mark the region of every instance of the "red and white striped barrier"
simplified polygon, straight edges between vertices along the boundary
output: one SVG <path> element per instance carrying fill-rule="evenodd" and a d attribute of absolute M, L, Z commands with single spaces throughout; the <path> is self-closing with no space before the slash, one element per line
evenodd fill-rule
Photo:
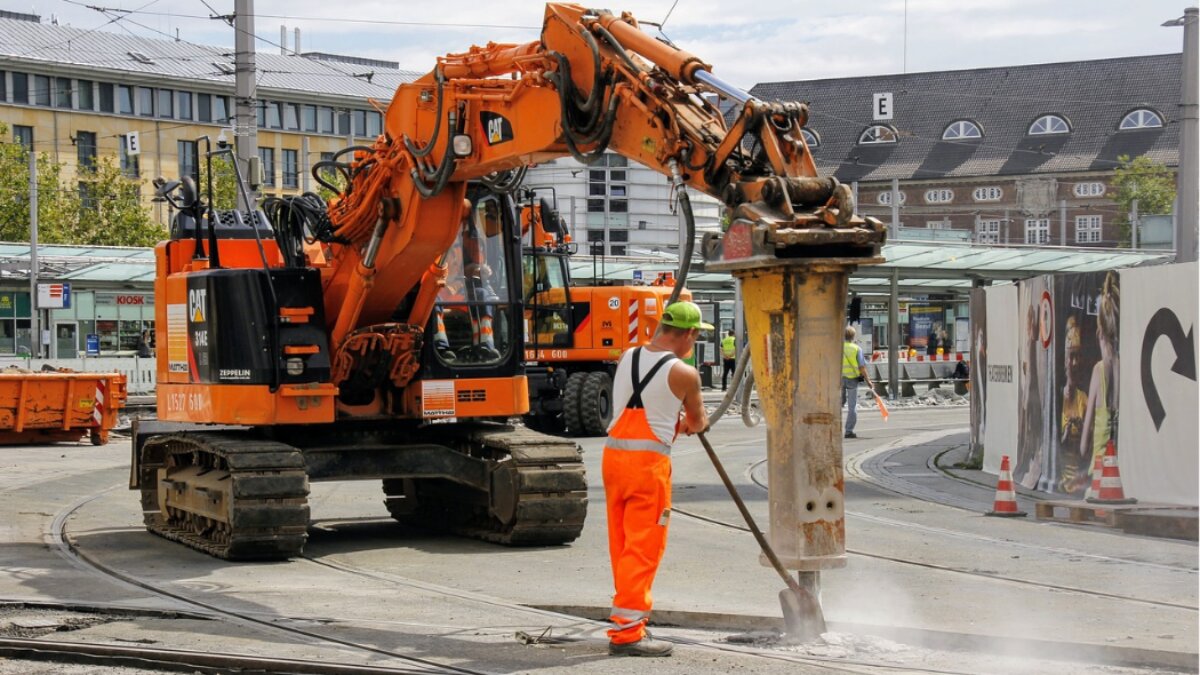
<path fill-rule="evenodd" d="M 96 427 L 103 427 L 103 421 L 107 403 L 107 381 L 103 379 L 99 379 L 96 384 L 95 403 L 92 416 Z"/>
<path fill-rule="evenodd" d="M 970 361 L 969 353 L 960 352 L 937 355 L 933 355 L 919 354 L 910 358 L 904 351 L 899 354 L 899 361 L 904 362 L 943 362 Z M 872 362 L 888 361 L 888 354 L 887 350 L 875 350 L 870 357 Z"/>
<path fill-rule="evenodd" d="M 631 300 L 628 312 L 628 342 L 636 344 L 638 340 L 639 319 L 639 301 L 636 299 Z"/>

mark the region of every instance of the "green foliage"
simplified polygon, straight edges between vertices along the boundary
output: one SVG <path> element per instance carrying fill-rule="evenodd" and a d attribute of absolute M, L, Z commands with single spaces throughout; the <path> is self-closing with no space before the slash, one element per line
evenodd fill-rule
<path fill-rule="evenodd" d="M 1119 228 L 1122 246 L 1131 241 L 1131 230 L 1129 215 L 1134 200 L 1138 200 L 1138 211 L 1140 215 L 1163 215 L 1171 213 L 1176 194 L 1175 177 L 1171 169 L 1142 155 L 1132 159 L 1127 155 L 1120 155 L 1117 160 L 1122 164 L 1114 171 L 1109 196 L 1118 206 L 1117 224 Z"/>
<path fill-rule="evenodd" d="M 232 160 L 227 154 L 212 158 L 212 172 L 214 200 L 214 208 L 218 210 L 233 210 L 237 208 L 237 179 Z M 197 187 L 207 202 L 208 188 L 208 161 L 201 156 L 200 165 L 200 183 Z"/>
<path fill-rule="evenodd" d="M 80 209 L 77 224 L 60 243 L 131 246 L 151 246 L 166 237 L 167 232 L 153 220 L 142 199 L 143 181 L 125 177 L 111 157 L 98 158 L 92 169 L 80 169 L 79 176 Z"/>
<path fill-rule="evenodd" d="M 93 168 L 81 168 L 74 180 L 67 178 L 62 164 L 54 161 L 45 153 L 39 153 L 37 159 L 38 187 L 38 240 L 43 243 L 124 246 L 150 246 L 163 238 L 166 232 L 151 219 L 149 210 L 141 198 L 142 181 L 126 178 L 111 158 L 99 158 Z M 28 153 L 25 148 L 15 143 L 0 143 L 0 241 L 30 241 Z M 0 137 L 7 136 L 8 128 L 0 123 Z"/>
<path fill-rule="evenodd" d="M 0 142 L 0 241 L 30 242 L 29 155 L 25 147 L 15 142 Z M 37 156 L 39 241 L 53 241 L 63 232 L 69 231 L 77 220 L 79 199 L 77 191 L 64 185 L 62 177 L 62 166 L 54 162 L 44 152 Z M 9 131 L 7 126 L 0 122 L 0 138 L 7 138 Z"/>

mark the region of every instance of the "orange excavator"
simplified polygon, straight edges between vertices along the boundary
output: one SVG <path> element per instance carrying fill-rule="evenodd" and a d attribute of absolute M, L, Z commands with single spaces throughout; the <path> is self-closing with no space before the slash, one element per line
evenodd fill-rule
<path fill-rule="evenodd" d="M 528 426 L 550 433 L 577 436 L 603 436 L 612 417 L 612 377 L 621 354 L 630 347 L 648 344 L 656 331 L 660 312 L 674 289 L 673 273 L 661 273 L 648 285 L 618 282 L 587 286 L 572 285 L 569 261 L 574 248 L 566 224 L 551 201 L 539 196 L 538 188 L 525 189 L 521 212 L 523 251 L 526 373 L 529 381 L 530 409 L 524 420 Z M 691 293 L 681 288 L 680 299 L 691 300 Z"/>
<path fill-rule="evenodd" d="M 261 211 L 217 213 L 190 180 L 159 184 L 159 192 L 178 208 L 169 239 L 156 246 L 158 420 L 135 429 L 130 487 L 139 492 L 148 530 L 215 556 L 232 559 L 279 559 L 299 555 L 307 538 L 309 481 L 380 480 L 388 510 L 398 520 L 507 544 L 558 544 L 574 540 L 582 529 L 587 507 L 586 480 L 578 445 L 507 423 L 528 412 L 530 391 L 524 370 L 520 223 L 513 195 L 527 166 L 568 155 L 587 163 L 611 151 L 669 175 L 687 217 L 686 186 L 719 198 L 733 222 L 788 231 L 795 255 L 870 254 L 884 237 L 881 224 L 854 216 L 851 191 L 831 178 L 819 178 L 801 135 L 808 112 L 802 103 L 761 101 L 718 79 L 701 59 L 645 32 L 633 17 L 566 4 L 549 4 L 540 38 L 526 44 L 490 44 L 440 58 L 430 73 L 398 89 L 386 111 L 385 131 L 372 145 L 352 147 L 313 168 L 316 177 L 340 174 L 344 181 L 326 181 L 340 193 L 327 204 L 309 196 L 271 202 Z M 747 242 L 725 241 L 725 256 L 754 256 L 764 245 L 752 234 Z M 741 108 L 729 125 L 707 93 L 735 101 Z"/>

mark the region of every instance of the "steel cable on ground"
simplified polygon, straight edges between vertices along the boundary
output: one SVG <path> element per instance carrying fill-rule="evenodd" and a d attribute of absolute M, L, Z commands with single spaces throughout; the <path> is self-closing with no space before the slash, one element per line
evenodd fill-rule
<path fill-rule="evenodd" d="M 202 608 L 217 615 L 283 632 L 417 664 L 426 668 L 425 672 L 452 673 L 466 675 L 486 675 L 482 672 L 440 663 L 434 661 L 297 628 L 278 625 L 270 621 L 234 611 L 166 589 L 115 569 L 104 564 L 80 550 L 66 537 L 66 524 L 71 515 L 89 503 L 116 489 L 126 486 L 122 483 L 110 487 L 88 496 L 81 497 L 64 507 L 54 516 L 47 538 L 57 553 L 78 569 L 110 579 L 115 579 L 140 589 L 184 604 Z"/>
<path fill-rule="evenodd" d="M 424 669 L 412 670 L 397 669 L 372 671 L 362 670 L 365 675 L 371 672 L 385 673 L 434 672 L 479 675 L 483 673 L 369 646 L 297 628 L 279 625 L 272 620 L 256 618 L 255 613 L 236 612 L 168 590 L 111 568 L 85 554 L 70 542 L 66 534 L 66 524 L 69 518 L 82 507 L 118 488 L 126 486 L 122 483 L 78 499 L 61 509 L 54 517 L 47 535 L 48 542 L 61 556 L 78 569 L 107 579 L 114 580 L 174 601 L 178 604 L 204 609 L 201 614 L 252 624 L 274 630 L 411 662 Z M 967 675 L 962 672 L 920 668 L 884 663 L 787 653 L 776 649 L 747 647 L 703 641 L 677 636 L 660 636 L 677 644 L 779 661 L 818 665 L 826 670 L 853 673 L 866 673 L 848 666 L 855 666 L 946 675 Z M 480 596 L 472 593 L 362 569 L 343 563 L 331 563 L 307 559 L 312 562 L 353 575 L 420 588 L 428 591 L 505 608 L 570 619 L 605 629 L 608 623 Z M 328 671 L 333 675 L 350 675 L 356 671 Z M 305 617 L 309 621 L 327 621 L 321 617 Z M 573 637 L 563 640 L 570 642 L 587 640 Z M 338 620 L 342 623 L 353 623 L 359 620 Z M 271 619 L 280 619 L 278 615 L 270 614 Z"/>

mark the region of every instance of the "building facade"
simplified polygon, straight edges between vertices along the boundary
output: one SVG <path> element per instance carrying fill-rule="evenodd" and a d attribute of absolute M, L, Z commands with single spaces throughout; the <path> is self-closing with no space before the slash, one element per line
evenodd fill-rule
<path fill-rule="evenodd" d="M 1113 247 L 1132 244 L 1129 233 L 1117 225 L 1124 216 L 1112 199 L 1112 178 L 1122 156 L 1145 156 L 1174 170 L 1178 167 L 1178 119 L 1182 80 L 1180 54 L 1102 60 L 853 78 L 758 84 L 751 92 L 760 98 L 808 101 L 811 112 L 804 133 L 820 172 L 857 186 L 861 211 L 887 222 L 893 221 L 893 180 L 898 181 L 899 223 L 906 230 L 945 230 L 944 237 L 985 243 Z"/>
<path fill-rule="evenodd" d="M 112 157 L 128 177 L 141 185 L 141 198 L 161 224 L 169 217 L 163 204 L 153 202 L 149 181 L 159 176 L 170 178 L 197 174 L 203 148 L 196 140 L 207 135 L 215 143 L 222 134 L 234 143 L 234 65 L 230 49 L 178 41 L 152 39 L 45 24 L 28 15 L 23 18 L 0 18 L 0 121 L 8 127 L 11 138 L 1 140 L 22 143 L 66 166 L 69 174 L 101 157 Z M 316 189 L 310 170 L 314 163 L 352 144 L 372 142 L 382 130 L 382 112 L 398 86 L 418 76 L 383 63 L 343 63 L 328 55 L 308 59 L 305 55 L 257 53 L 258 152 L 262 171 L 262 193 L 281 195 Z"/>

